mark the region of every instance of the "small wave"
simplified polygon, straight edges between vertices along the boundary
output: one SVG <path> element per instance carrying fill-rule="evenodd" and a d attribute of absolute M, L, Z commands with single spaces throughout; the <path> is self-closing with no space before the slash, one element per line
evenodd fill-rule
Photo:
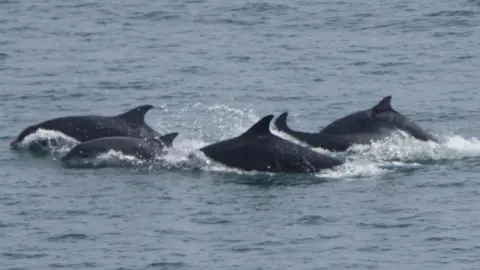
<path fill-rule="evenodd" d="M 192 75 L 197 75 L 206 76 L 210 74 L 211 74 L 211 72 L 208 68 L 200 66 L 189 66 L 187 67 L 186 67 L 179 69 L 180 72 L 185 73 Z"/>
<path fill-rule="evenodd" d="M 358 223 L 358 226 L 363 227 L 364 227 L 380 229 L 386 229 L 403 228 L 407 228 L 413 226 L 414 226 L 414 224 L 408 223 L 395 223 L 391 224 L 383 223 L 367 223 L 362 222 Z"/>
<path fill-rule="evenodd" d="M 1 221 L 0 222 L 0 228 L 2 228 L 15 227 L 15 225 L 11 223 L 5 223 Z"/>
<path fill-rule="evenodd" d="M 452 180 L 454 181 L 444 182 L 433 182 L 420 183 L 415 186 L 418 188 L 428 188 L 432 187 L 443 188 L 449 188 L 462 187 L 468 184 L 464 181 Z"/>
<path fill-rule="evenodd" d="M 67 234 L 63 234 L 51 237 L 48 238 L 49 241 L 71 241 L 84 240 L 89 238 L 89 236 L 85 234 L 79 233 L 69 233 Z"/>
<path fill-rule="evenodd" d="M 444 10 L 446 11 L 442 11 L 433 13 L 429 13 L 424 16 L 431 17 L 437 17 L 441 16 L 450 17 L 471 17 L 475 16 L 477 12 L 470 10 Z"/>
<path fill-rule="evenodd" d="M 10 259 L 23 259 L 21 260 L 28 259 L 32 259 L 46 257 L 49 255 L 47 254 L 41 253 L 35 254 L 17 253 L 7 252 L 3 252 L 2 255 Z"/>
<path fill-rule="evenodd" d="M 254 244 L 256 246 L 281 246 L 285 243 L 283 243 L 279 241 L 275 241 L 267 240 L 265 241 L 261 241 Z"/>
<path fill-rule="evenodd" d="M 185 263 L 181 262 L 155 262 L 157 263 L 152 263 L 147 266 L 146 269 L 177 269 L 189 266 Z"/>
<path fill-rule="evenodd" d="M 238 7 L 231 8 L 230 11 L 237 12 L 244 12 L 249 15 L 257 13 L 274 12 L 281 12 L 288 11 L 292 9 L 296 9 L 294 7 L 282 4 L 276 4 L 268 3 L 262 2 L 264 3 L 248 3 Z"/>
<path fill-rule="evenodd" d="M 60 4 L 53 7 L 56 8 L 73 8 L 71 9 L 86 8 L 96 7 L 100 6 L 100 3 L 96 2 L 86 2 L 88 3 L 72 4 Z"/>
<path fill-rule="evenodd" d="M 98 267 L 98 264 L 91 262 L 83 262 L 85 263 L 71 264 L 55 263 L 51 263 L 50 262 L 49 267 L 54 268 L 62 268 L 75 269 L 94 268 Z"/>
<path fill-rule="evenodd" d="M 383 246 L 375 245 L 370 245 L 366 246 L 357 248 L 357 251 L 376 252 L 383 252 L 392 250 L 391 248 Z"/>
<path fill-rule="evenodd" d="M 247 62 L 251 60 L 251 57 L 249 56 L 230 56 L 225 59 L 236 62 Z"/>
<path fill-rule="evenodd" d="M 264 251 L 264 249 L 263 248 L 251 247 L 235 247 L 230 249 L 233 252 L 241 253 L 252 252 L 257 252 Z"/>
<path fill-rule="evenodd" d="M 318 225 L 326 223 L 329 223 L 334 221 L 334 219 L 328 218 L 318 215 L 307 215 L 298 219 L 295 224 L 312 225 Z"/>
<path fill-rule="evenodd" d="M 208 224 L 218 224 L 222 225 L 224 224 L 228 224 L 232 223 L 232 221 L 225 219 L 214 217 L 210 217 L 206 218 L 194 218 L 190 220 L 194 223 L 203 225 Z"/>
<path fill-rule="evenodd" d="M 180 18 L 178 15 L 163 11 L 152 11 L 144 13 L 139 12 L 135 13 L 128 17 L 128 19 L 141 20 L 151 20 L 155 21 L 170 20 L 174 20 Z"/>
<path fill-rule="evenodd" d="M 66 210 L 64 213 L 67 215 L 75 216 L 76 215 L 87 215 L 88 213 L 87 211 L 77 210 Z"/>
<path fill-rule="evenodd" d="M 371 62 L 367 61 L 354 61 L 356 62 L 352 62 L 351 65 L 358 66 L 362 66 L 367 65 Z"/>
<path fill-rule="evenodd" d="M 20 1 L 6 0 L 0 0 L 0 4 L 11 4 L 20 3 Z"/>
<path fill-rule="evenodd" d="M 425 240 L 428 241 L 447 241 L 449 242 L 460 241 L 467 240 L 464 238 L 450 237 L 434 236 L 435 237 L 430 237 Z"/>
<path fill-rule="evenodd" d="M 439 38 L 446 37 L 467 37 L 471 36 L 473 32 L 471 31 L 438 31 L 431 34 L 433 35 L 431 36 Z M 448 61 L 451 62 L 451 60 Z"/>

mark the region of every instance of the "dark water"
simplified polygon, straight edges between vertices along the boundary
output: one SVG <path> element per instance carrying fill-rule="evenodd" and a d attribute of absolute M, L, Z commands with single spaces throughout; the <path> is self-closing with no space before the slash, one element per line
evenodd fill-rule
<path fill-rule="evenodd" d="M 0 0 L 0 93 L 1 99 L 0 143 L 0 269 L 390 269 L 478 269 L 480 265 L 480 181 L 479 103 L 480 1 L 444 1 L 250 1 L 26 1 Z M 237 135 L 265 114 L 290 111 L 289 124 L 296 129 L 313 131 L 350 112 L 371 107 L 386 95 L 393 95 L 393 107 L 443 139 L 440 146 L 397 137 L 371 146 L 356 146 L 349 152 L 350 161 L 339 171 L 310 176 L 253 174 L 232 171 L 205 160 L 200 164 L 190 164 L 187 154 L 208 143 Z M 158 107 L 147 115 L 147 122 L 161 132 L 179 131 L 175 150 L 166 157 L 166 166 L 87 169 L 64 168 L 54 155 L 41 157 L 10 151 L 8 144 L 24 127 L 57 116 L 88 113 L 112 115 L 148 102 Z M 36 137 L 58 136 L 46 131 Z"/>

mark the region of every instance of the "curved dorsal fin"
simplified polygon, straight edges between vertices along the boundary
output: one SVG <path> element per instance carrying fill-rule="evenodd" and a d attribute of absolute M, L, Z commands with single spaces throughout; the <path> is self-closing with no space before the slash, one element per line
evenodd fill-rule
<path fill-rule="evenodd" d="M 270 114 L 264 117 L 258 121 L 251 127 L 245 132 L 240 136 L 263 135 L 271 134 L 270 129 L 270 123 L 274 116 Z"/>
<path fill-rule="evenodd" d="M 169 133 L 161 136 L 159 137 L 154 137 L 153 140 L 167 147 L 171 147 L 173 144 L 173 140 L 180 134 L 176 132 L 172 132 L 174 133 Z"/>
<path fill-rule="evenodd" d="M 278 116 L 274 123 L 276 127 L 279 131 L 287 131 L 291 129 L 287 126 L 287 120 L 288 112 L 285 112 Z"/>
<path fill-rule="evenodd" d="M 372 108 L 372 110 L 376 113 L 378 113 L 386 111 L 391 111 L 393 110 L 391 106 L 391 102 L 392 96 L 388 96 L 384 98 L 383 98 L 379 103 Z"/>
<path fill-rule="evenodd" d="M 132 109 L 126 112 L 116 116 L 118 118 L 130 123 L 144 123 L 144 118 L 147 112 L 153 108 L 155 106 L 148 104 L 147 105 L 143 105 Z"/>

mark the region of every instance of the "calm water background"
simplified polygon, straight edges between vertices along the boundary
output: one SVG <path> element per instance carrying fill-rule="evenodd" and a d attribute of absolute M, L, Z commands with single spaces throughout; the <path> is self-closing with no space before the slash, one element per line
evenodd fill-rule
<path fill-rule="evenodd" d="M 0 144 L 0 269 L 397 269 L 480 269 L 480 168 L 480 112 L 479 107 L 480 1 L 437 1 L 243 1 L 28 1 L 0 0 Z M 313 131 L 350 112 L 371 107 L 386 95 L 393 95 L 392 106 L 443 139 L 441 146 L 398 138 L 368 147 L 355 146 L 349 155 L 351 161 L 339 171 L 315 176 L 247 174 L 212 165 L 189 164 L 188 153 L 207 143 L 237 135 L 265 114 L 290 111 L 289 124 L 295 129 Z M 175 152 L 167 157 L 167 166 L 147 169 L 133 167 L 90 169 L 65 168 L 54 156 L 38 157 L 9 150 L 8 143 L 26 126 L 57 116 L 91 113 L 113 115 L 148 102 L 158 107 L 147 114 L 147 122 L 161 132 L 179 131 Z"/>

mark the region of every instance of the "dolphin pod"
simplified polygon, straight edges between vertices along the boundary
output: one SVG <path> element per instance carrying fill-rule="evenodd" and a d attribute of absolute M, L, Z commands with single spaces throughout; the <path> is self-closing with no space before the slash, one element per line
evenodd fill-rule
<path fill-rule="evenodd" d="M 213 143 L 198 149 L 207 157 L 228 167 L 249 171 L 284 173 L 315 173 L 325 169 L 331 169 L 344 164 L 344 161 L 329 155 L 314 151 L 309 147 L 319 147 L 332 151 L 344 151 L 354 144 L 367 144 L 386 137 L 396 130 L 402 130 L 419 140 L 439 142 L 436 138 L 428 133 L 407 117 L 396 111 L 391 106 L 391 96 L 387 96 L 376 105 L 369 109 L 355 112 L 334 121 L 317 133 L 295 131 L 288 127 L 287 120 L 288 113 L 281 114 L 274 123 L 275 127 L 280 131 L 285 133 L 306 144 L 305 146 L 286 140 L 275 135 L 270 131 L 270 124 L 274 118 L 273 114 L 266 115 L 244 132 L 236 137 Z M 114 150 L 143 159 L 151 159 L 164 153 L 166 148 L 173 147 L 173 141 L 178 135 L 177 131 L 162 135 L 145 123 L 144 116 L 155 106 L 147 104 L 133 108 L 116 116 L 85 115 L 69 116 L 52 119 L 27 127 L 9 144 L 14 149 L 29 135 L 41 129 L 58 131 L 80 142 L 61 158 L 64 163 L 75 159 L 92 158 L 102 153 Z"/>

